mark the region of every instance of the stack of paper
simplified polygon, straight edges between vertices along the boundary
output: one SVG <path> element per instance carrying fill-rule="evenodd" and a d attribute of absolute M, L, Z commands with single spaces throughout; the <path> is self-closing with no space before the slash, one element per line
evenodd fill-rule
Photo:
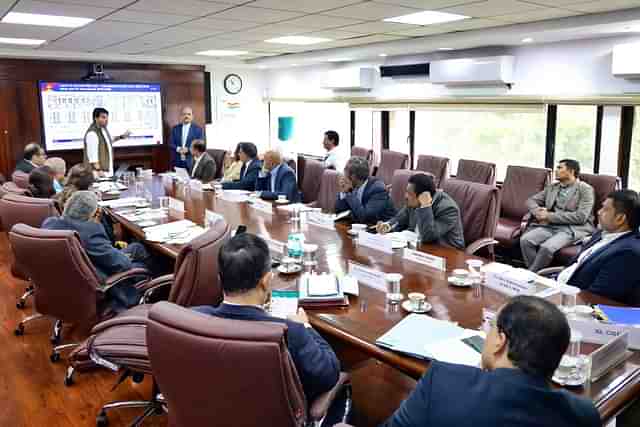
<path fill-rule="evenodd" d="M 186 244 L 206 231 L 204 228 L 188 220 L 182 220 L 174 222 L 145 228 L 145 238 L 150 241 L 171 244 Z"/>
<path fill-rule="evenodd" d="M 100 201 L 98 206 L 105 207 L 113 208 L 115 209 L 129 207 L 139 207 L 148 206 L 148 203 L 146 199 L 137 197 L 125 197 L 127 198 L 114 199 L 116 200 Z"/>
<path fill-rule="evenodd" d="M 317 305 L 322 306 L 341 306 L 348 305 L 348 300 L 343 291 L 340 282 L 335 275 L 324 273 L 320 274 L 310 273 L 306 273 L 299 279 L 299 297 L 300 303 L 309 306 Z"/>

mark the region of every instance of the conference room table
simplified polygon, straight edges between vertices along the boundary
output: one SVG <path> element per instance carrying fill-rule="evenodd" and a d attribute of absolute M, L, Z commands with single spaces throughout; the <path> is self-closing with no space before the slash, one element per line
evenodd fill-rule
<path fill-rule="evenodd" d="M 461 288 L 448 285 L 447 276 L 455 268 L 465 268 L 467 259 L 478 258 L 456 249 L 423 243 L 418 250 L 446 259 L 446 273 L 404 260 L 399 250 L 392 255 L 357 244 L 348 233 L 349 224 L 337 222 L 334 230 L 307 222 L 301 226 L 307 243 L 318 244 L 317 271 L 346 272 L 348 263 L 353 262 L 379 271 L 402 274 L 401 290 L 405 296 L 411 292 L 423 292 L 433 308 L 428 314 L 434 318 L 456 322 L 464 328 L 477 329 L 481 328 L 483 307 L 495 311 L 507 301 L 507 297 L 484 286 L 479 289 Z M 428 361 L 408 356 L 377 346 L 375 341 L 408 314 L 401 308 L 388 306 L 384 291 L 360 283 L 358 297 L 350 296 L 348 306 L 307 310 L 312 326 L 329 340 L 339 356 L 346 371 L 367 360 L 376 359 L 418 380 L 430 366 Z M 274 204 L 271 213 L 256 209 L 246 202 L 233 202 L 217 196 L 213 191 L 198 191 L 167 176 L 155 176 L 143 182 L 153 196 L 153 205 L 158 207 L 158 197 L 167 196 L 182 200 L 185 206 L 184 218 L 204 226 L 206 209 L 222 215 L 232 230 L 244 224 L 249 232 L 286 243 L 292 224 L 289 212 Z M 568 389 L 593 401 L 605 422 L 615 417 L 618 426 L 640 425 L 640 354 L 633 352 L 632 356 L 614 368 L 599 380 L 581 387 Z M 128 235 L 144 241 L 144 230 L 111 209 L 110 213 Z M 146 242 L 152 251 L 175 259 L 182 248 L 178 245 Z M 296 289 L 299 275 L 284 275 L 276 273 L 273 287 L 279 289 Z M 582 292 L 578 297 L 578 304 L 602 304 L 621 305 L 587 292 Z M 599 346 L 582 343 L 583 354 L 594 350 Z M 133 189 L 122 192 L 121 197 L 133 196 Z M 560 303 L 560 296 L 551 296 L 552 301 Z M 161 222 L 169 222 L 177 219 L 170 216 Z"/>

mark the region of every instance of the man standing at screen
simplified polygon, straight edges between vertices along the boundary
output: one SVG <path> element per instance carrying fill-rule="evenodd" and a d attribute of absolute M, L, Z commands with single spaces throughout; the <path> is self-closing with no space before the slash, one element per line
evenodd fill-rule
<path fill-rule="evenodd" d="M 84 138 L 84 163 L 92 166 L 94 173 L 98 176 L 113 176 L 114 172 L 113 161 L 113 143 L 120 140 L 128 138 L 132 132 L 127 131 L 123 134 L 112 139 L 107 129 L 109 113 L 105 108 L 98 107 L 94 109 L 92 114 L 93 122 L 89 127 Z"/>
<path fill-rule="evenodd" d="M 203 129 L 193 122 L 193 112 L 191 107 L 184 107 L 181 113 L 182 122 L 174 127 L 171 132 L 170 147 L 173 167 L 181 167 L 190 170 L 193 160 L 190 149 L 193 140 L 203 140 L 204 136 Z"/>

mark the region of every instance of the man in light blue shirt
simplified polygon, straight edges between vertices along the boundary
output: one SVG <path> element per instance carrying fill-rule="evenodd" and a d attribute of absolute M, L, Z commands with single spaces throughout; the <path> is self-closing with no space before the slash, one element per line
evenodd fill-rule
<path fill-rule="evenodd" d="M 283 162 L 281 154 L 277 151 L 273 150 L 265 153 L 263 165 L 256 182 L 256 191 L 260 192 L 260 198 L 267 200 L 274 200 L 283 194 L 289 202 L 296 203 L 300 201 L 300 193 L 297 186 L 297 182 L 295 172 L 288 165 Z"/>

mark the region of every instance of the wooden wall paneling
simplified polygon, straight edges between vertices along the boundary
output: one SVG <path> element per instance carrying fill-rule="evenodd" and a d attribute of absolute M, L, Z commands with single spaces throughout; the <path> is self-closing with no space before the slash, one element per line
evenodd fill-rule
<path fill-rule="evenodd" d="M 6 179 L 10 179 L 9 170 L 11 167 L 12 162 L 11 143 L 11 130 L 9 127 L 9 109 L 10 87 L 6 82 L 0 81 L 0 173 L 2 173 Z"/>

